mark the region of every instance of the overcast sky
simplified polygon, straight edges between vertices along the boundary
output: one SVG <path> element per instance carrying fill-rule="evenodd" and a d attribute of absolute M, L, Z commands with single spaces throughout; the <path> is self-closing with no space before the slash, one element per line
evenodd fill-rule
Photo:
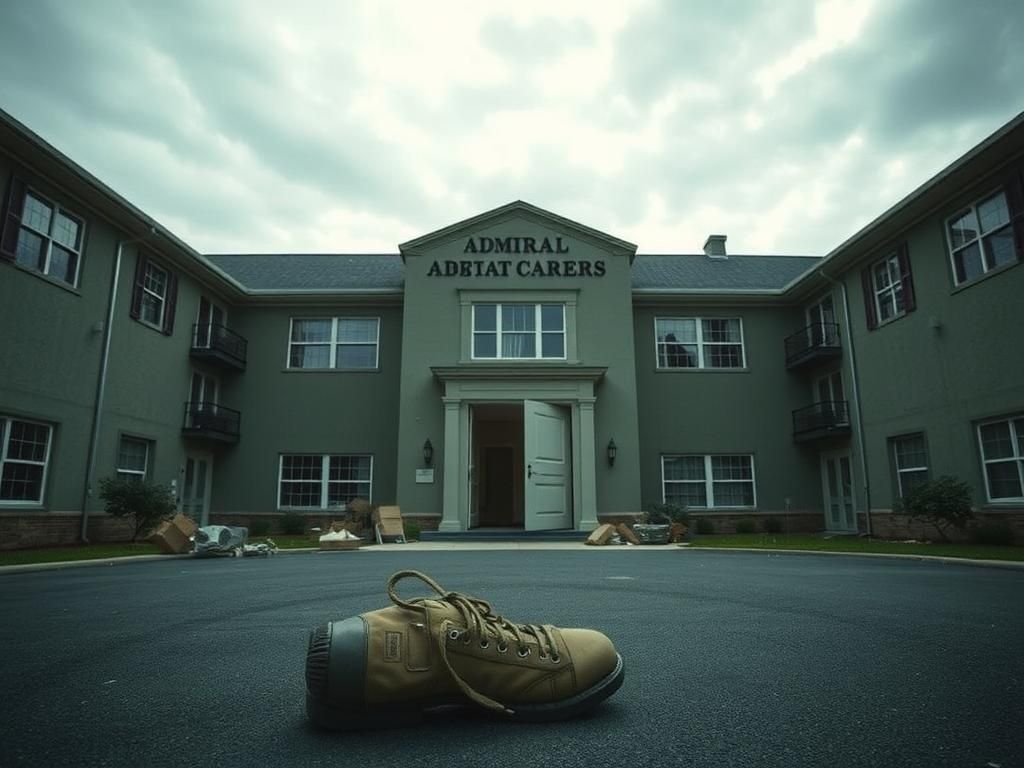
<path fill-rule="evenodd" d="M 0 0 L 0 106 L 201 252 L 395 252 L 397 244 L 519 198 L 636 244 L 641 253 L 699 253 L 708 233 L 726 233 L 730 253 L 824 254 L 1024 109 L 1024 0 L 952 0 L 799 2 L 531 0 L 504 3 L 200 0 Z"/>

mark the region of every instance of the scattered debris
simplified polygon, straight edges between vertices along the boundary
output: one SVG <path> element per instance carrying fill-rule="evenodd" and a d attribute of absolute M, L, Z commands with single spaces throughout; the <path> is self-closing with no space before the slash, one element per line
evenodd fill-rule
<path fill-rule="evenodd" d="M 247 557 L 254 556 L 268 556 L 277 554 L 278 548 L 275 542 L 270 539 L 266 539 L 265 542 L 259 542 L 252 544 L 246 544 L 242 546 L 243 556 Z"/>
<path fill-rule="evenodd" d="M 332 530 L 327 533 L 320 536 L 319 541 L 320 549 L 325 551 L 346 550 L 358 549 L 362 544 L 362 539 L 345 529 Z"/>
<path fill-rule="evenodd" d="M 602 546 L 607 544 L 616 530 L 615 526 L 608 524 L 602 524 L 592 532 L 585 542 L 586 545 Z"/>
<path fill-rule="evenodd" d="M 211 556 L 232 556 L 239 557 L 244 554 L 244 547 L 247 541 L 248 529 L 244 527 L 213 525 L 197 528 L 194 538 L 195 552 L 196 557 Z"/>

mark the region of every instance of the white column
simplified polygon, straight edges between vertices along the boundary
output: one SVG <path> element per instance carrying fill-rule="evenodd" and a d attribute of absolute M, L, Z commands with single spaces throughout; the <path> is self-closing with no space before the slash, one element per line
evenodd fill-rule
<path fill-rule="evenodd" d="M 591 530 L 598 526 L 596 494 L 596 470 L 594 408 L 594 398 L 581 398 L 579 402 L 580 430 L 580 506 L 581 516 L 578 530 Z"/>
<path fill-rule="evenodd" d="M 459 518 L 460 492 L 462 485 L 462 478 L 459 470 L 460 464 L 460 400 L 443 398 L 445 415 L 444 442 L 443 502 L 442 517 L 438 530 L 444 532 L 455 532 L 464 530 Z"/>

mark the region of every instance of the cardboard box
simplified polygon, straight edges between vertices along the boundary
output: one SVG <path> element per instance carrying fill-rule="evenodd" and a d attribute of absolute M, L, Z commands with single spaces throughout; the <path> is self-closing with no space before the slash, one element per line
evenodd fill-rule
<path fill-rule="evenodd" d="M 622 539 L 636 545 L 640 543 L 638 538 L 629 526 L 624 523 L 621 523 L 616 526 L 616 530 Z"/>
<path fill-rule="evenodd" d="M 173 519 L 162 522 L 150 536 L 149 540 L 160 548 L 161 552 L 167 554 L 180 554 L 190 552 L 193 546 L 191 538 L 195 534 L 197 527 L 195 523 L 191 518 L 179 513 Z"/>
<path fill-rule="evenodd" d="M 404 528 L 401 515 L 400 507 L 396 506 L 380 506 L 374 515 L 379 542 L 388 537 L 398 538 L 404 541 Z"/>
<path fill-rule="evenodd" d="M 599 546 L 606 545 L 611 537 L 616 531 L 615 526 L 608 524 L 602 524 L 592 532 L 585 542 L 585 544 Z"/>

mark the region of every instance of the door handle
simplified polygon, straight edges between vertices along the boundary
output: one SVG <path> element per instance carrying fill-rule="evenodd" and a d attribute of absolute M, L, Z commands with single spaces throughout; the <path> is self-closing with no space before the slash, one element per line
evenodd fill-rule
<path fill-rule="evenodd" d="M 530 478 L 532 477 L 532 465 L 528 463 L 527 472 L 527 477 Z"/>

